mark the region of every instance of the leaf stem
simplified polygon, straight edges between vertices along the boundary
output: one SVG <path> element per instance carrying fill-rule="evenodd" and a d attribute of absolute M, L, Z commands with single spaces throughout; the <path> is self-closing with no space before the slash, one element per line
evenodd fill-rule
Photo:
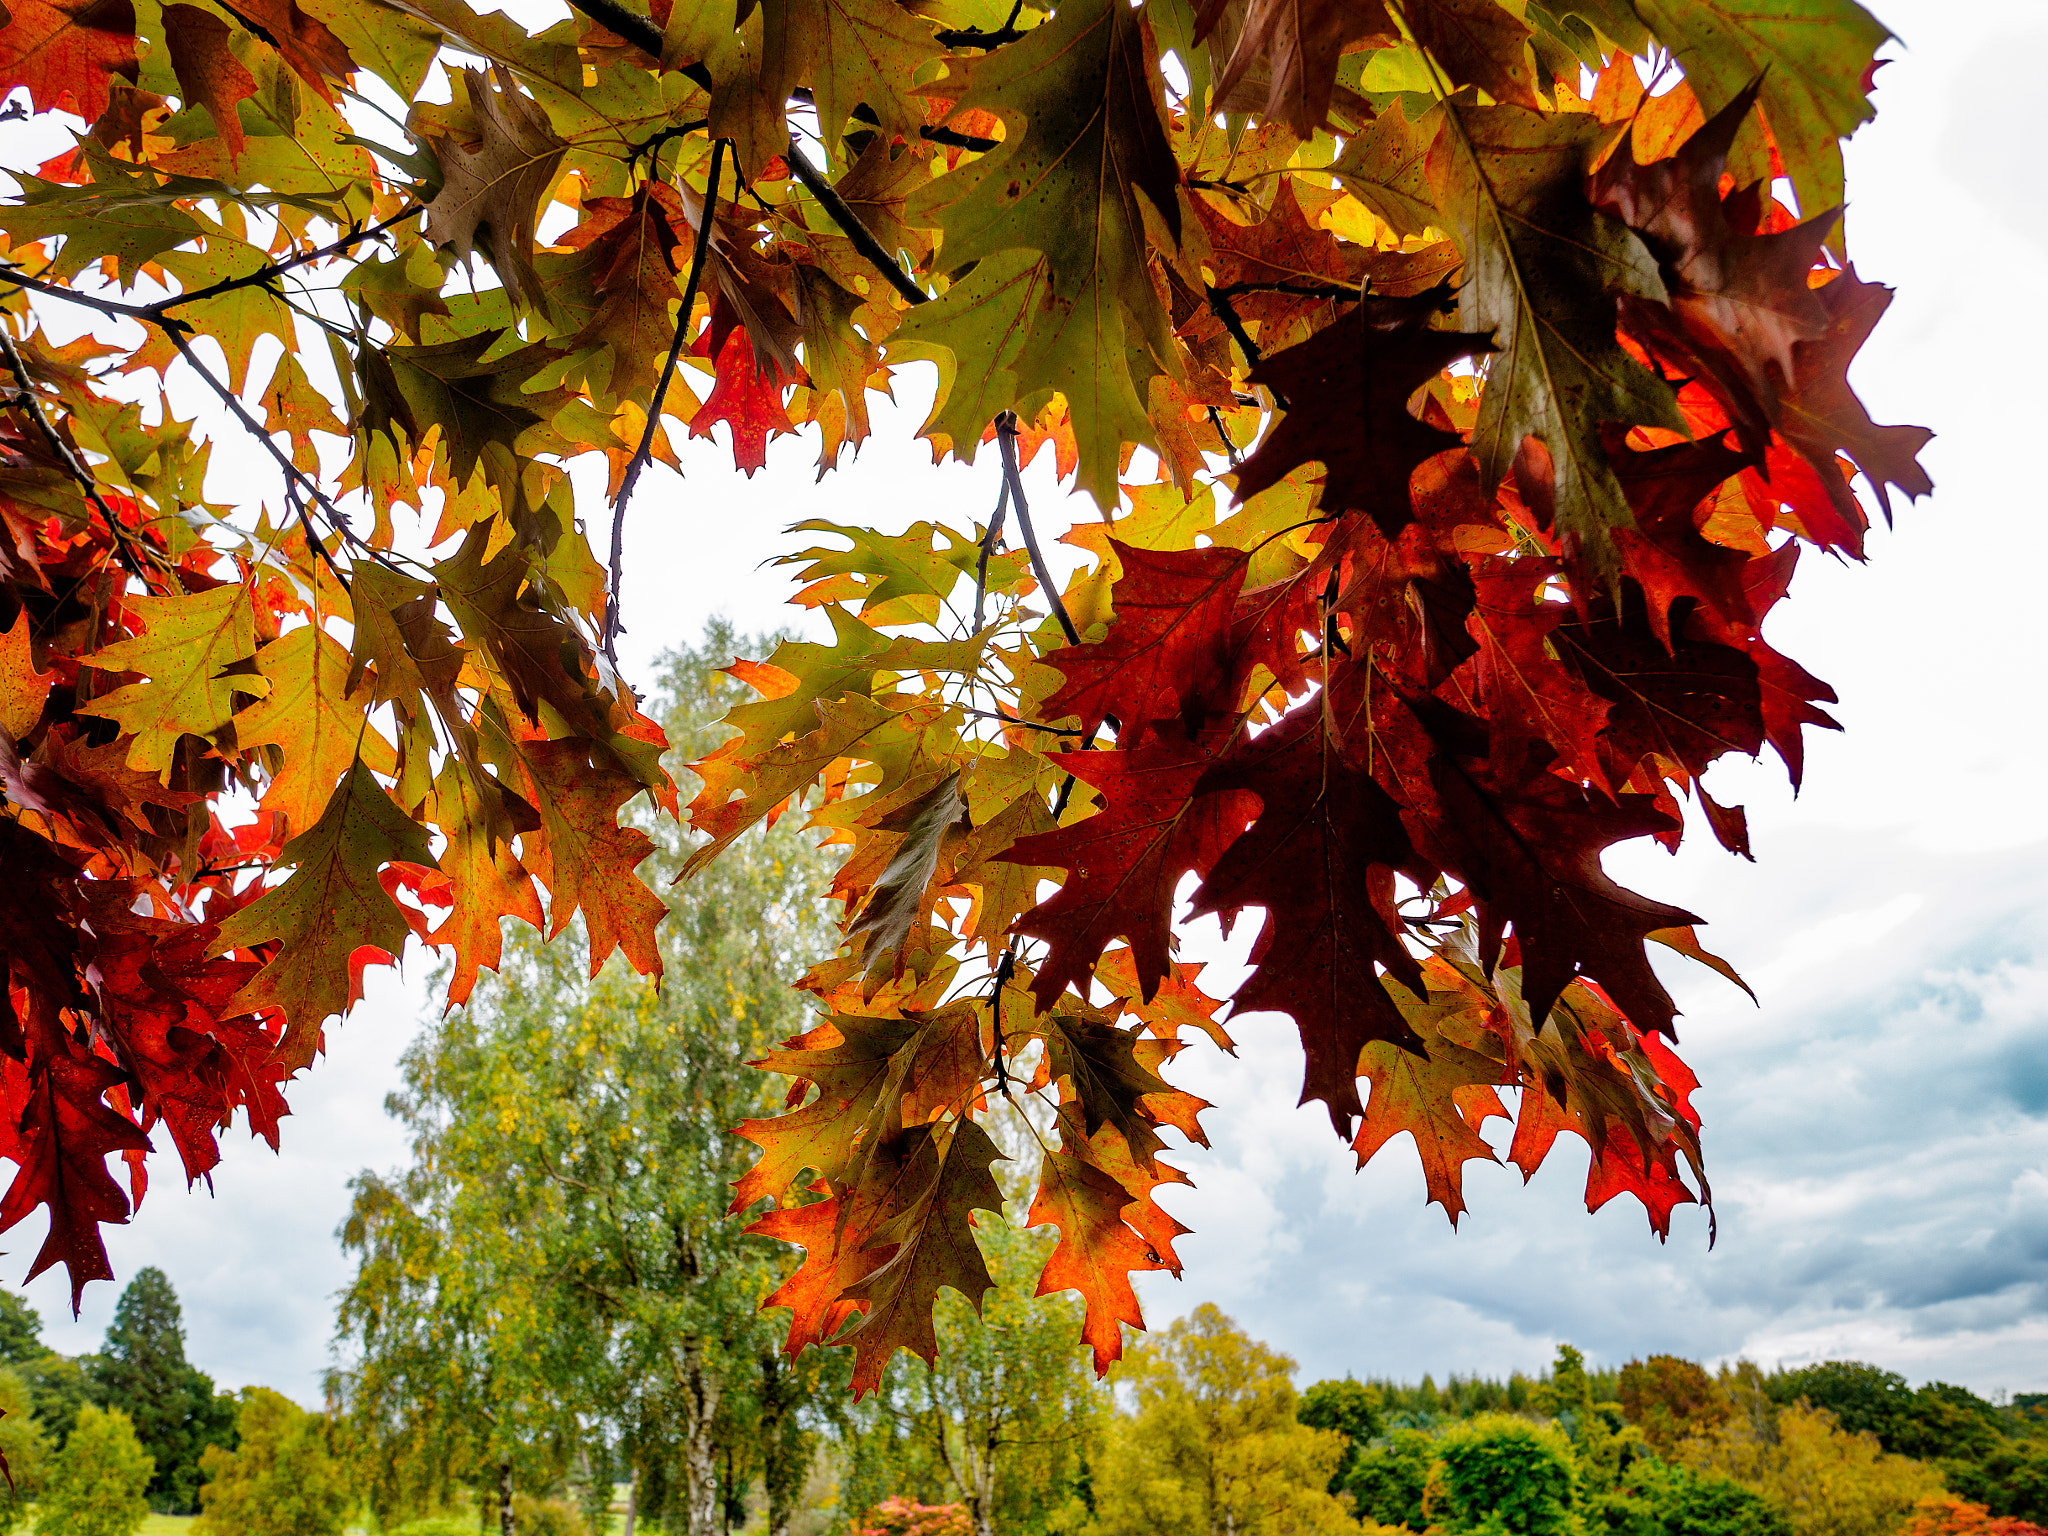
<path fill-rule="evenodd" d="M 624 631 L 620 608 L 623 567 L 623 530 L 628 502 L 639 477 L 650 459 L 663 404 L 691 328 L 695 301 L 710 248 L 721 173 L 727 144 L 723 138 L 714 141 L 702 213 L 675 331 L 649 407 L 641 439 L 627 465 L 614 506 L 610 553 L 611 592 L 605 620 L 603 642 L 606 655 L 616 670 L 618 663 L 615 648 L 616 636 Z"/>

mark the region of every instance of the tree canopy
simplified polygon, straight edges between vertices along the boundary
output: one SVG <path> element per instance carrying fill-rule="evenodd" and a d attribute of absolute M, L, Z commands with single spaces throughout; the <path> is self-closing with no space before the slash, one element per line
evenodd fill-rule
<path fill-rule="evenodd" d="M 1687 912 L 1611 881 L 1604 850 L 1698 825 L 1747 857 L 1745 818 L 1700 783 L 1723 754 L 1776 751 L 1794 784 L 1833 691 L 1762 638 L 1805 547 L 1859 559 L 1871 514 L 1928 491 L 1922 429 L 1873 423 L 1847 373 L 1890 298 L 1849 261 L 1840 142 L 1866 120 L 1883 26 L 1852 0 L 1143 0 L 649 0 L 584 0 L 538 29 L 458 0 L 17 0 L 0 27 L 0 83 L 73 140 L 0 197 L 0 854 L 9 872 L 0 1050 L 6 1226 L 48 1209 L 36 1272 L 62 1261 L 76 1288 L 110 1272 L 99 1228 L 126 1218 L 163 1146 L 200 1179 L 235 1115 L 276 1144 L 285 1095 L 376 967 L 416 943 L 441 951 L 451 1005 L 504 961 L 507 918 L 660 978 L 667 901 L 636 872 L 656 846 L 631 803 L 687 823 L 695 879 L 749 828 L 789 812 L 825 838 L 843 945 L 796 979 L 820 1015 L 763 1062 L 790 1084 L 784 1111 L 753 1116 L 731 1210 L 807 1256 L 779 1290 L 790 1347 L 850 1341 L 854 1390 L 873 1390 L 896 1350 L 932 1358 L 937 1294 L 990 1289 L 974 1216 L 1001 1206 L 989 1116 L 1021 1106 L 1038 1170 L 1027 1221 L 1057 1230 L 1039 1288 L 1076 1291 L 1098 1370 L 1141 1318 L 1131 1273 L 1178 1269 L 1165 1132 L 1200 1143 L 1202 1105 L 1162 1073 L 1198 1035 L 1228 1049 L 1219 1003 L 1175 952 L 1176 921 L 1260 913 L 1253 971 L 1228 1002 L 1294 1018 L 1312 1101 L 1361 1163 L 1405 1133 L 1453 1222 L 1488 1120 L 1513 1120 L 1509 1159 L 1530 1176 L 1566 1131 L 1589 1144 L 1588 1209 L 1630 1194 L 1662 1237 L 1678 1205 L 1709 1201 L 1696 1110 L 1651 945 L 1712 965 Z M 673 432 L 724 433 L 750 475 L 771 435 L 804 430 L 825 473 L 869 434 L 868 392 L 911 366 L 934 375 L 933 453 L 993 460 L 986 524 L 807 525 L 788 559 L 833 634 L 729 664 L 744 688 L 683 807 L 659 725 L 615 664 L 624 525 Z M 1045 562 L 1020 470 L 1044 451 L 1094 510 L 1065 535 L 1091 562 L 1062 587 Z M 266 456 L 268 485 L 207 474 L 228 437 Z"/>

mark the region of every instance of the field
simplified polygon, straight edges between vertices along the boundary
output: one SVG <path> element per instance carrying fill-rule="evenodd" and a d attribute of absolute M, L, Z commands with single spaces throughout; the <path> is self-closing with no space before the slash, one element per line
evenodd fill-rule
<path fill-rule="evenodd" d="M 184 1536 L 193 1522 L 193 1517 L 151 1514 L 142 1525 L 139 1536 Z"/>

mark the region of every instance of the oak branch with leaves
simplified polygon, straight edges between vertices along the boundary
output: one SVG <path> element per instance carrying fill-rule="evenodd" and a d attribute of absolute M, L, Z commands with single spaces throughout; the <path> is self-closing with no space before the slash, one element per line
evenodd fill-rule
<path fill-rule="evenodd" d="M 1664 1235 L 1676 1204 L 1707 1199 L 1696 1113 L 1648 943 L 1712 964 L 1687 913 L 1611 882 L 1602 851 L 1643 836 L 1676 845 L 1688 796 L 1725 847 L 1746 856 L 1744 819 L 1699 783 L 1721 754 L 1774 748 L 1793 780 L 1832 691 L 1760 637 L 1805 545 L 1859 558 L 1870 504 L 1926 493 L 1921 429 L 1873 424 L 1845 375 L 1890 297 L 1848 263 L 1839 142 L 1865 119 L 1881 25 L 1844 0 L 786 0 L 585 0 L 544 30 L 449 0 L 8 0 L 0 84 L 79 130 L 0 205 L 0 823 L 3 1226 L 49 1210 L 37 1271 L 62 1260 L 76 1288 L 110 1272 L 99 1227 L 124 1220 L 165 1144 L 198 1179 L 236 1112 L 275 1144 L 287 1082 L 409 940 L 444 951 L 459 1004 L 516 918 L 658 975 L 663 896 L 635 875 L 651 841 L 618 816 L 640 794 L 699 834 L 691 869 L 778 813 L 804 814 L 838 851 L 844 946 L 802 978 L 819 1020 L 761 1064 L 792 1079 L 787 1113 L 740 1127 L 762 1150 L 732 1198 L 757 1233 L 803 1249 L 767 1302 L 790 1310 L 789 1348 L 847 1340 L 864 1390 L 899 1348 L 931 1357 L 937 1290 L 986 1291 L 972 1214 L 1001 1204 L 986 1116 L 1014 1113 L 1043 1156 L 1029 1221 L 1059 1230 L 1040 1288 L 1078 1290 L 1098 1368 L 1140 1318 L 1131 1272 L 1178 1268 L 1163 1131 L 1200 1143 L 1200 1103 L 1162 1075 L 1179 1050 L 1230 1046 L 1195 966 L 1175 959 L 1175 910 L 1261 924 L 1236 1007 L 1293 1017 L 1313 1099 L 1361 1162 L 1405 1132 L 1452 1220 L 1486 1120 L 1515 1113 L 1510 1159 L 1530 1175 L 1563 1131 L 1591 1144 L 1587 1206 L 1632 1194 Z M 611 660 L 623 523 L 647 465 L 722 422 L 750 475 L 772 435 L 809 429 L 825 472 L 869 433 L 867 393 L 913 363 L 936 371 L 933 452 L 993 459 L 985 527 L 801 525 L 825 542 L 789 557 L 834 636 L 731 666 L 752 691 L 682 807 L 661 737 Z M 1019 470 L 1045 450 L 1100 513 L 1065 534 L 1091 561 L 1062 591 L 1043 560 Z M 227 507 L 206 500 L 209 444 L 241 433 L 269 457 L 276 490 Z M 566 465 L 586 453 L 609 465 L 608 506 L 577 505 Z"/>

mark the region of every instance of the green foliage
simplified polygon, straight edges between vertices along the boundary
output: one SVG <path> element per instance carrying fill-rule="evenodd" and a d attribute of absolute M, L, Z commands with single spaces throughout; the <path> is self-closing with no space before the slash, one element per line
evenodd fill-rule
<path fill-rule="evenodd" d="M 475 1536 L 478 1528 L 476 1520 L 452 1517 L 431 1517 L 409 1522 L 386 1531 L 385 1536 Z"/>
<path fill-rule="evenodd" d="M 1489 1536 L 1561 1536 L 1572 1529 L 1578 1478 L 1570 1443 L 1558 1429 L 1505 1415 L 1483 1414 L 1445 1429 L 1437 1439 L 1441 1491 L 1430 1510 L 1450 1532 L 1481 1532 Z"/>
<path fill-rule="evenodd" d="M 155 1470 L 154 1461 L 138 1439 L 130 1416 L 118 1409 L 102 1409 L 90 1403 L 81 1408 L 69 1439 L 55 1460 L 49 1479 L 36 1504 L 36 1536 L 136 1536 L 149 1512 L 145 1494 Z"/>
<path fill-rule="evenodd" d="M 1342 1435 L 1298 1422 L 1291 1359 L 1247 1337 L 1214 1304 L 1204 1304 L 1152 1341 L 1132 1349 L 1118 1376 L 1132 1388 L 1136 1414 L 1114 1420 L 1104 1454 L 1094 1467 L 1095 1531 L 1105 1536 L 1147 1536 L 1160 1531 L 1233 1531 L 1241 1536 L 1344 1531 L 1352 1526 L 1340 1502 L 1325 1491 L 1331 1474 L 1345 1453 Z"/>
<path fill-rule="evenodd" d="M 52 1444 L 58 1448 L 66 1443 L 81 1409 L 95 1400 L 86 1367 L 94 1357 L 69 1357 L 52 1352 L 21 1364 L 17 1369 L 32 1394 L 34 1415 Z"/>
<path fill-rule="evenodd" d="M 202 1456 L 207 1448 L 232 1441 L 234 1402 L 215 1393 L 211 1379 L 188 1364 L 185 1355 L 181 1307 L 166 1274 L 150 1266 L 139 1271 L 120 1297 L 101 1353 L 86 1362 L 87 1389 L 94 1401 L 129 1413 L 141 1442 L 157 1468 L 147 1493 L 153 1505 L 181 1513 L 196 1508 Z"/>
<path fill-rule="evenodd" d="M 0 1363 L 19 1364 L 49 1353 L 41 1341 L 41 1323 L 39 1314 L 20 1297 L 9 1291 L 0 1290 Z"/>
<path fill-rule="evenodd" d="M 1345 1485 L 1360 1515 L 1382 1525 L 1399 1525 L 1421 1532 L 1431 1523 L 1425 1504 L 1437 1452 L 1432 1436 L 1424 1430 L 1404 1428 L 1395 1430 L 1358 1455 Z"/>
<path fill-rule="evenodd" d="M 1755 1492 L 1725 1477 L 1705 1475 L 1646 1456 L 1631 1463 L 1621 1488 L 1602 1492 L 1587 1500 L 1583 1523 L 1594 1536 L 1790 1536 L 1787 1521 Z"/>
<path fill-rule="evenodd" d="M 243 1390 L 236 1422 L 239 1444 L 234 1452 L 210 1445 L 200 1464 L 209 1481 L 200 1492 L 204 1510 L 194 1528 L 194 1536 L 337 1536 L 351 1500 L 344 1470 L 328 1450 L 323 1420 L 265 1387 Z"/>
<path fill-rule="evenodd" d="M 1302 1396 L 1296 1417 L 1309 1426 L 1343 1435 L 1347 1441 L 1344 1455 L 1332 1476 L 1329 1491 L 1336 1494 L 1347 1484 L 1362 1451 L 1382 1430 L 1378 1392 L 1348 1376 L 1342 1380 L 1326 1380 L 1315 1383 Z"/>
<path fill-rule="evenodd" d="M 822 866 L 791 818 L 748 836 L 686 889 L 658 933 L 668 977 L 659 993 L 615 964 L 590 977 L 582 934 L 545 946 L 534 933 L 508 941 L 502 966 L 463 1007 L 425 1029 L 404 1062 L 405 1088 L 390 1101 L 413 1135 L 414 1164 L 392 1176 L 363 1173 L 343 1239 L 359 1266 L 341 1306 L 340 1331 L 354 1358 L 332 1383 L 381 1519 L 445 1508 L 457 1483 L 477 1485 L 495 1508 L 501 1466 L 520 1490 L 541 1494 L 562 1485 L 576 1466 L 621 1460 L 640 1477 L 640 1509 L 674 1525 L 709 1519 L 760 1481 L 780 1512 L 801 1487 L 811 1448 L 797 1410 L 823 1389 L 844 1390 L 844 1365 L 813 1354 L 794 1369 L 780 1359 L 777 1324 L 757 1307 L 790 1268 L 783 1245 L 743 1234 L 724 1210 L 754 1151 L 729 1128 L 776 1108 L 780 1090 L 747 1063 L 809 1025 L 783 974 L 831 948 L 810 892 Z M 676 772 L 719 740 L 715 719 L 745 691 L 718 670 L 743 642 L 715 627 L 702 648 L 669 656 L 657 702 Z M 636 812 L 657 844 L 655 860 L 672 874 L 691 847 L 671 822 Z"/>
<path fill-rule="evenodd" d="M 1642 1430 L 1626 1422 L 1622 1402 L 1597 1396 L 1594 1377 L 1586 1370 L 1582 1353 L 1569 1344 L 1559 1345 L 1550 1379 L 1532 1395 L 1538 1411 L 1555 1417 L 1572 1442 L 1583 1486 L 1589 1491 L 1602 1491 L 1616 1487 L 1627 1463 L 1645 1443 Z"/>
<path fill-rule="evenodd" d="M 0 1531 L 11 1531 L 19 1524 L 28 1504 L 40 1490 L 49 1473 L 52 1451 L 42 1426 L 32 1415 L 32 1394 L 27 1383 L 17 1368 L 0 1366 L 0 1418 L 0 1456 L 5 1456 L 10 1482 L 0 1493 Z"/>

